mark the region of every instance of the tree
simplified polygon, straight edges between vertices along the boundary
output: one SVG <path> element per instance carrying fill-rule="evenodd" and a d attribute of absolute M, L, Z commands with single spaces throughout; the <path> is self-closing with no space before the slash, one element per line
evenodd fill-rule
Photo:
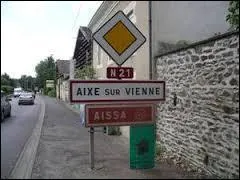
<path fill-rule="evenodd" d="M 228 13 L 226 17 L 226 21 L 230 23 L 228 24 L 230 24 L 232 29 L 239 30 L 239 1 L 230 1 L 229 4 Z"/>
<path fill-rule="evenodd" d="M 5 74 L 1 75 L 1 90 L 2 90 L 7 93 L 12 93 L 15 86 L 16 87 L 17 85 L 15 81 L 15 79 L 11 79 L 9 75 L 7 73 L 3 73 Z"/>
<path fill-rule="evenodd" d="M 21 75 L 21 78 L 19 80 L 20 85 L 24 90 L 26 87 L 26 75 Z"/>
<path fill-rule="evenodd" d="M 11 82 L 11 86 L 15 87 L 13 88 L 20 87 L 19 79 L 16 79 L 15 78 L 11 79 L 12 81 Z"/>
<path fill-rule="evenodd" d="M 5 85 L 10 86 L 11 85 L 11 81 L 10 77 L 7 73 L 3 73 L 5 74 L 1 75 L 1 85 Z"/>
<path fill-rule="evenodd" d="M 56 81 L 56 70 L 55 61 L 51 55 L 44 60 L 40 61 L 40 63 L 35 67 L 36 75 L 37 73 L 36 80 L 35 84 L 36 84 L 38 88 L 43 89 L 46 94 L 48 90 L 46 87 L 46 80 L 54 80 L 55 83 Z"/>

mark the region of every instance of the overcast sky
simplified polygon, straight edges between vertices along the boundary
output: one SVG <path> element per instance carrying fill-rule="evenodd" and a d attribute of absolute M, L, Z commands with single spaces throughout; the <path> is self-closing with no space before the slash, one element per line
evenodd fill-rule
<path fill-rule="evenodd" d="M 43 60 L 52 54 L 55 59 L 62 59 L 66 60 L 70 59 L 73 55 L 77 34 L 79 26 L 87 26 L 90 20 L 102 2 L 102 1 L 44 1 L 36 1 L 28 2 L 21 1 L 17 2 L 5 1 L 1 1 L 1 74 L 7 73 L 12 78 L 19 78 L 23 75 L 30 75 L 34 77 L 36 76 L 35 71 L 35 66 L 42 60 Z"/>

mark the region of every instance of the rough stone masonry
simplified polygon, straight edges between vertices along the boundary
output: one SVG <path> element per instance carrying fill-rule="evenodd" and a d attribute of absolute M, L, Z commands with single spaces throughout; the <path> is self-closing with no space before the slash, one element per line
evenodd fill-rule
<path fill-rule="evenodd" d="M 186 161 L 210 173 L 219 177 L 230 178 L 239 178 L 239 35 L 236 33 L 227 33 L 218 37 L 212 38 L 184 49 L 160 56 L 156 60 L 156 74 L 158 80 L 164 80 L 166 83 L 166 101 L 158 105 L 157 124 L 157 143 L 165 147 L 167 152 L 181 158 Z"/>

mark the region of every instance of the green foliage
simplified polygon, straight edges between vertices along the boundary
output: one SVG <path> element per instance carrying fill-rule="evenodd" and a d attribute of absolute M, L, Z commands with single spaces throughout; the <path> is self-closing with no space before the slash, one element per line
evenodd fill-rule
<path fill-rule="evenodd" d="M 17 79 L 15 79 L 9 78 L 11 77 L 7 74 L 5 72 L 2 76 L 1 74 L 1 85 L 12 86 L 13 87 L 17 87 L 18 83 Z"/>
<path fill-rule="evenodd" d="M 51 97 L 56 97 L 56 92 L 55 88 L 53 88 L 49 91 L 48 91 L 47 95 Z"/>
<path fill-rule="evenodd" d="M 36 79 L 31 76 L 24 75 L 23 74 L 19 80 L 19 83 L 22 88 L 27 91 L 33 91 L 35 86 Z"/>
<path fill-rule="evenodd" d="M 75 78 L 80 79 L 96 79 L 96 73 L 93 67 L 89 65 L 85 65 L 82 69 L 76 69 L 75 72 Z"/>
<path fill-rule="evenodd" d="M 14 89 L 14 87 L 6 85 L 1 85 L 1 90 L 2 90 L 7 94 L 12 94 Z"/>
<path fill-rule="evenodd" d="M 232 26 L 230 27 L 236 30 L 239 30 L 239 1 L 230 1 L 229 4 L 228 13 L 226 17 L 226 21 L 230 23 L 229 24 Z"/>
<path fill-rule="evenodd" d="M 46 80 L 54 80 L 56 83 L 56 70 L 55 61 L 52 56 L 48 56 L 47 59 L 40 61 L 40 63 L 35 67 L 36 75 L 37 73 L 36 80 L 36 85 L 39 89 L 42 88 L 44 89 L 44 94 L 48 94 L 48 91 L 46 87 Z"/>

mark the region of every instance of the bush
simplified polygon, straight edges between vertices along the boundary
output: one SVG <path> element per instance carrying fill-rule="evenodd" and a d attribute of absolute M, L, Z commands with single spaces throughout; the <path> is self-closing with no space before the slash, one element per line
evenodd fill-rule
<path fill-rule="evenodd" d="M 1 88 L 1 90 L 5 92 L 7 94 L 12 94 L 14 90 L 14 87 L 6 85 L 2 85 Z"/>
<path fill-rule="evenodd" d="M 55 88 L 51 88 L 47 87 L 49 88 L 45 87 L 43 90 L 44 95 L 48 95 L 48 93 L 54 89 L 55 91 Z"/>
<path fill-rule="evenodd" d="M 54 89 L 50 89 L 52 90 L 48 91 L 47 95 L 51 97 L 56 97 L 56 90 Z"/>

